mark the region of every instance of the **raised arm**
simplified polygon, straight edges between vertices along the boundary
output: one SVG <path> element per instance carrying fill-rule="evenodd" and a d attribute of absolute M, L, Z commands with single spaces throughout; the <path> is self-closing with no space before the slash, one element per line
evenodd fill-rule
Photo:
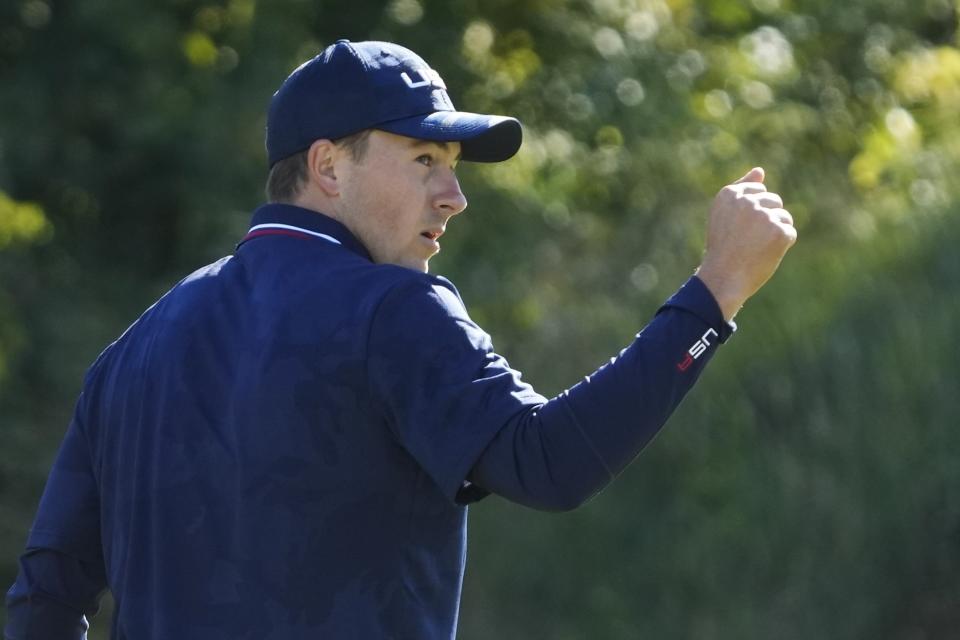
<path fill-rule="evenodd" d="M 702 267 L 666 304 L 628 347 L 581 382 L 549 401 L 535 393 L 492 349 L 488 336 L 470 320 L 454 289 L 447 283 L 407 282 L 389 293 L 372 324 L 370 342 L 372 387 L 400 441 L 448 496 L 465 503 L 490 491 L 535 508 L 555 511 L 573 508 L 603 488 L 654 437 L 694 383 L 708 360 L 733 329 L 728 322 L 744 302 L 770 277 L 796 236 L 780 198 L 762 188 L 762 170 L 756 169 L 718 193 L 710 212 L 707 246 Z M 460 486 L 465 478 L 473 484 L 465 490 Z"/>
<path fill-rule="evenodd" d="M 623 470 L 660 429 L 694 383 L 708 360 L 730 332 L 728 323 L 739 309 L 772 275 L 797 234 L 778 194 L 765 191 L 762 169 L 756 168 L 719 192 L 710 211 L 706 252 L 699 272 L 664 307 L 629 347 L 586 379 L 544 405 L 508 423 L 485 450 L 471 473 L 472 482 L 514 501 L 542 509 L 572 509 L 593 495 Z"/>

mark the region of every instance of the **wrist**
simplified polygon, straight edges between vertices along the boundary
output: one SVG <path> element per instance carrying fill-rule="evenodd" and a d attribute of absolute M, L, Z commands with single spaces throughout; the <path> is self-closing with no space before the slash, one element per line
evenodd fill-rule
<path fill-rule="evenodd" d="M 730 322 L 741 308 L 748 297 L 742 294 L 742 288 L 735 283 L 730 278 L 701 265 L 694 274 L 700 279 L 710 292 L 719 307 L 725 321 Z"/>

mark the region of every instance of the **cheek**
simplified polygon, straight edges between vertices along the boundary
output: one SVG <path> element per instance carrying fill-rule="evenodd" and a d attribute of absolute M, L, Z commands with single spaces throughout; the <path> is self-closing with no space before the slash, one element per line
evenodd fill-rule
<path fill-rule="evenodd" d="M 424 190 L 418 185 L 412 184 L 408 181 L 395 179 L 383 183 L 374 191 L 369 192 L 367 201 L 368 209 L 371 218 L 376 218 L 378 227 L 385 231 L 402 232 L 410 227 L 420 224 L 421 213 L 424 206 Z"/>
<path fill-rule="evenodd" d="M 361 240 L 378 261 L 393 261 L 415 244 L 422 224 L 427 200 L 427 190 L 420 174 L 405 175 L 396 166 L 384 167 L 371 165 L 366 167 L 363 175 L 358 175 L 344 190 L 349 197 L 352 213 L 357 223 L 355 227 Z"/>
<path fill-rule="evenodd" d="M 410 216 L 403 216 L 406 194 L 399 190 L 379 189 L 375 191 L 366 191 L 357 201 L 360 208 L 357 212 L 364 243 L 378 261 L 392 262 L 409 242 L 410 230 Z"/>

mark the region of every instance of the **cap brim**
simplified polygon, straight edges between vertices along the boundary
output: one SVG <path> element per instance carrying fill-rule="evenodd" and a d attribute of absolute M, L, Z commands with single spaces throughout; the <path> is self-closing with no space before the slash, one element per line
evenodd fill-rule
<path fill-rule="evenodd" d="M 374 128 L 410 137 L 440 142 L 451 142 L 456 141 L 461 143 L 461 160 L 479 162 L 497 162 L 509 159 L 519 150 L 522 142 L 522 129 L 519 121 L 513 117 L 488 115 L 454 111 L 439 111 L 433 113 L 377 124 Z"/>

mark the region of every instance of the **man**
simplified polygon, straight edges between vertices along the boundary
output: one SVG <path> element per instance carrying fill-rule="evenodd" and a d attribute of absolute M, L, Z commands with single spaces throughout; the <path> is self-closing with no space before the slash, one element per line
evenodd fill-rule
<path fill-rule="evenodd" d="M 190 275 L 156 303 L 93 363 L 45 490 L 16 582 L 8 593 L 7 639 L 82 639 L 103 590 L 110 588 L 116 601 L 113 639 L 452 638 L 455 634 L 465 554 L 466 505 L 492 492 L 538 509 L 569 510 L 589 498 L 616 476 L 657 432 L 733 327 L 729 322 L 745 300 L 770 277 L 797 235 L 778 195 L 765 191 L 759 168 L 720 192 L 712 208 L 703 263 L 628 348 L 584 380 L 550 401 L 534 392 L 493 350 L 488 336 L 471 321 L 452 283 L 426 272 L 450 220 L 467 206 L 454 172 L 458 161 L 502 161 L 518 150 L 522 133 L 516 119 L 455 112 L 439 76 L 416 54 L 391 43 L 339 41 L 292 73 L 272 98 L 267 124 L 268 200 L 234 254 Z"/>

